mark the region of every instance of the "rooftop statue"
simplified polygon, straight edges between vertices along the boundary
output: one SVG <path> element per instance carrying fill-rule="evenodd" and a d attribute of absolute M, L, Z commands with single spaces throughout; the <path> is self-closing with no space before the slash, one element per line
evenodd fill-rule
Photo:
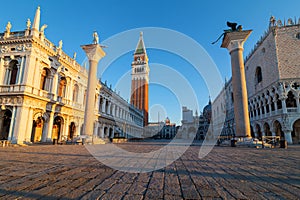
<path fill-rule="evenodd" d="M 6 32 L 9 33 L 10 33 L 10 31 L 12 26 L 10 22 L 8 22 L 6 26 Z"/>
<path fill-rule="evenodd" d="M 26 26 L 28 31 L 29 30 L 30 30 L 31 23 L 30 19 L 27 19 Z"/>
<path fill-rule="evenodd" d="M 44 30 L 48 27 L 47 26 L 45 23 L 41 28 L 40 31 L 43 35 L 44 34 Z"/>
<path fill-rule="evenodd" d="M 74 52 L 73 57 L 74 61 L 76 58 L 77 54 L 78 53 Z"/>
<path fill-rule="evenodd" d="M 60 39 L 58 49 L 62 49 L 63 41 L 62 43 L 62 39 L 61 41 Z"/>

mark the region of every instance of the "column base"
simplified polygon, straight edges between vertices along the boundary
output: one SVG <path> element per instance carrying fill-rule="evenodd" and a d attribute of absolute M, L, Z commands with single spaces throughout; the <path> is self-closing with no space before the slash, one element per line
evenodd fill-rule
<path fill-rule="evenodd" d="M 286 140 L 288 144 L 293 144 L 292 138 L 291 131 L 286 131 L 285 133 L 284 131 L 285 140 Z"/>

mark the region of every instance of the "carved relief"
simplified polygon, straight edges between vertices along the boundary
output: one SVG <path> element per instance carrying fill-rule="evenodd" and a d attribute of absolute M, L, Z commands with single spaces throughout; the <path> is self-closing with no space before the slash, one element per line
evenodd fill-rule
<path fill-rule="evenodd" d="M 8 47 L 6 46 L 2 46 L 1 49 L 1 53 L 7 53 L 8 51 Z"/>
<path fill-rule="evenodd" d="M 30 50 L 32 45 L 30 44 L 21 44 L 19 45 L 18 45 L 14 48 L 18 51 L 23 52 Z"/>

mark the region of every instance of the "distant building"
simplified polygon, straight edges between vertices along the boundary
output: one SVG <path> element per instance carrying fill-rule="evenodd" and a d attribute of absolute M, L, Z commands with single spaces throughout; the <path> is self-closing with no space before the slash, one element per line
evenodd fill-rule
<path fill-rule="evenodd" d="M 212 104 L 212 124 L 213 130 L 216 135 L 221 135 L 221 136 L 230 138 L 235 136 L 235 128 L 234 113 L 233 98 L 232 79 L 228 80 L 230 81 L 225 81 L 225 84 L 221 91 L 215 99 Z"/>
<path fill-rule="evenodd" d="M 10 22 L 7 24 L 5 32 L 0 34 L 0 140 L 7 140 L 13 143 L 48 142 L 55 140 L 70 140 L 82 134 L 82 130 L 84 115 L 84 110 L 86 99 L 87 77 L 87 70 L 76 62 L 76 54 L 72 57 L 68 56 L 63 50 L 63 45 L 62 41 L 56 46 L 45 37 L 45 32 L 46 25 L 40 26 L 40 10 L 38 7 L 32 26 L 30 20 L 27 21 L 27 26 L 25 30 L 17 31 L 11 31 L 11 26 Z M 140 137 L 143 129 L 143 112 L 129 104 L 109 87 L 100 81 L 97 84 L 95 102 L 94 118 L 90 119 L 94 122 L 94 138 L 135 137 Z"/>
<path fill-rule="evenodd" d="M 201 140 L 205 139 L 205 137 L 208 131 L 210 125 L 211 117 L 212 114 L 210 113 L 212 112 L 211 107 L 211 101 L 209 100 L 208 106 L 207 104 L 203 109 L 203 112 L 200 114 L 199 119 L 199 125 L 196 137 L 197 140 Z"/>
<path fill-rule="evenodd" d="M 184 106 L 182 108 L 182 119 L 181 123 L 182 123 L 181 127 L 179 127 L 176 138 L 189 139 L 196 138 L 197 133 L 199 125 L 199 117 L 197 111 L 196 112 L 194 117 L 193 112 L 193 111 Z"/>
<path fill-rule="evenodd" d="M 167 117 L 165 121 L 163 122 L 149 122 L 148 126 L 144 129 L 146 130 L 145 133 L 147 133 L 143 136 L 146 138 L 165 139 L 173 139 L 175 136 L 177 132 L 176 123 L 171 123 L 169 118 Z"/>
<path fill-rule="evenodd" d="M 176 128 L 176 123 L 171 123 L 169 118 L 167 117 L 165 121 L 164 125 L 160 131 L 159 133 L 160 137 L 160 138 L 167 139 L 171 139 L 175 137 L 177 131 Z"/>
<path fill-rule="evenodd" d="M 249 108 L 249 114 L 251 126 L 251 136 L 261 139 L 264 136 L 279 136 L 291 143 L 300 143 L 300 137 L 300 50 L 300 27 L 299 20 L 295 21 L 290 18 L 285 22 L 280 21 L 271 16 L 269 28 L 256 44 L 251 52 L 245 59 L 245 72 L 247 85 Z M 213 127 L 214 131 L 218 131 L 223 128 L 222 134 L 227 135 L 234 135 L 234 120 L 231 114 L 233 110 L 232 103 L 234 100 L 232 97 L 232 84 L 230 80 L 225 85 L 219 96 L 213 101 Z M 218 124 L 218 118 L 225 113 L 226 117 L 225 124 Z"/>

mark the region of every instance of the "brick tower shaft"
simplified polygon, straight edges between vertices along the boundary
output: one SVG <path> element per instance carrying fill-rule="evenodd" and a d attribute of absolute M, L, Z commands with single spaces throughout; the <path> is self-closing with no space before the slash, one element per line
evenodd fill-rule
<path fill-rule="evenodd" d="M 132 75 L 131 90 L 131 94 L 130 103 L 137 108 L 143 111 L 144 113 L 144 126 L 148 126 L 148 107 L 149 107 L 148 103 L 149 94 L 148 90 L 149 80 L 149 72 L 150 70 L 148 64 L 148 57 L 146 51 L 146 50 L 143 39 L 143 35 L 144 34 L 140 33 L 140 37 L 135 51 L 134 54 L 134 59 L 131 65 L 132 65 Z"/>

